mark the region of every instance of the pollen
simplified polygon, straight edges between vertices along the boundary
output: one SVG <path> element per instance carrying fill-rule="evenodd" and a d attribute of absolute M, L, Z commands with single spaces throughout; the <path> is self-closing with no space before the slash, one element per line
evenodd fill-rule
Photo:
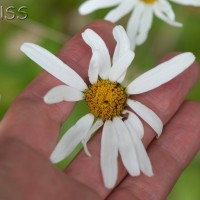
<path fill-rule="evenodd" d="M 140 0 L 148 4 L 152 4 L 156 1 L 158 0 Z"/>
<path fill-rule="evenodd" d="M 125 103 L 126 105 L 127 95 L 125 89 L 119 84 L 115 82 L 111 82 L 108 80 L 99 80 L 98 82 L 90 86 L 85 92 L 85 100 L 88 106 L 89 110 L 95 117 L 100 118 L 104 121 L 109 120 L 116 116 L 120 116 L 122 112 L 124 109 Z"/>

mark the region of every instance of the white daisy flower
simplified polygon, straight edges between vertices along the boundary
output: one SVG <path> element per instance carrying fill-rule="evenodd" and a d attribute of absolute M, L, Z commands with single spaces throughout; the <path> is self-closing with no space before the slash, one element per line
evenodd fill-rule
<path fill-rule="evenodd" d="M 143 44 L 147 38 L 150 29 L 152 24 L 153 18 L 154 13 L 157 17 L 171 25 L 179 27 L 183 25 L 175 21 L 175 15 L 168 0 L 88 0 L 82 4 L 79 9 L 80 14 L 85 15 L 90 13 L 98 9 L 110 7 L 117 6 L 117 7 L 109 12 L 105 17 L 105 19 L 114 23 L 127 14 L 132 11 L 130 18 L 127 25 L 127 33 L 131 41 L 131 46 L 134 50 L 135 46 Z M 184 5 L 200 6 L 200 0 L 170 0 L 173 2 Z"/>
<path fill-rule="evenodd" d="M 120 26 L 116 26 L 113 30 L 113 35 L 117 43 L 113 57 L 112 62 L 107 48 L 101 37 L 91 29 L 85 30 L 82 34 L 84 41 L 91 47 L 92 55 L 89 66 L 88 73 L 90 83 L 89 87 L 76 72 L 48 51 L 34 44 L 26 43 L 21 46 L 21 50 L 44 69 L 66 85 L 60 85 L 53 88 L 45 95 L 44 101 L 49 104 L 58 103 L 64 101 L 74 101 L 85 100 L 89 109 L 89 113 L 81 118 L 75 125 L 70 128 L 58 143 L 50 157 L 52 162 L 56 163 L 67 157 L 81 141 L 87 155 L 91 156 L 87 147 L 87 143 L 93 133 L 103 126 L 103 130 L 101 144 L 101 167 L 104 183 L 107 188 L 112 188 L 116 184 L 118 171 L 118 165 L 117 160 L 119 151 L 123 163 L 129 174 L 133 176 L 139 175 L 141 171 L 148 176 L 153 176 L 151 163 L 141 140 L 144 134 L 144 128 L 140 119 L 141 118 L 160 136 L 163 126 L 162 122 L 155 112 L 148 108 L 140 102 L 133 100 L 132 95 L 143 93 L 152 90 L 169 81 L 189 67 L 193 63 L 195 58 L 192 53 L 185 53 L 181 54 L 145 73 L 134 80 L 126 88 L 121 84 L 126 74 L 126 71 L 134 58 L 134 52 L 131 51 L 128 37 L 124 29 Z"/>

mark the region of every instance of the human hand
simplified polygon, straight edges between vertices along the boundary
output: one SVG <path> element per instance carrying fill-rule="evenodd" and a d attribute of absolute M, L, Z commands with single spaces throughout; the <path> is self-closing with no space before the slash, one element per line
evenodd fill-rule
<path fill-rule="evenodd" d="M 100 144 L 101 130 L 96 134 L 88 144 L 92 154 L 92 158 L 87 157 L 82 151 L 63 173 L 53 167 L 48 158 L 55 145 L 59 130 L 61 125 L 69 115 L 75 104 L 66 102 L 50 105 L 46 105 L 43 101 L 43 97 L 46 92 L 55 85 L 60 85 L 59 81 L 46 72 L 42 72 L 22 93 L 16 100 L 0 124 L 0 135 L 1 139 L 0 150 L 0 199 L 8 200 L 13 199 L 18 200 L 53 199 L 107 199 L 111 200 L 126 199 L 160 200 L 165 199 L 170 190 L 178 178 L 180 174 L 193 158 L 200 146 L 200 141 L 198 140 L 200 133 L 200 104 L 195 102 L 184 102 L 184 98 L 199 77 L 199 69 L 195 62 L 190 68 L 171 81 L 158 88 L 144 94 L 135 96 L 134 99 L 138 100 L 154 110 L 166 125 L 162 135 L 158 140 L 154 140 L 155 134 L 149 126 L 144 123 L 145 129 L 145 135 L 142 141 L 146 147 L 151 160 L 154 172 L 154 176 L 150 178 L 142 175 L 138 177 L 129 177 L 119 161 L 119 171 L 118 184 L 114 190 L 109 190 L 104 187 L 101 175 L 99 159 L 100 151 Z M 79 33 L 66 44 L 58 55 L 59 58 L 72 67 L 87 81 L 87 68 L 91 55 L 91 50 L 83 41 Z M 100 21 L 88 26 L 102 36 L 110 50 L 110 54 L 113 52 L 115 44 L 112 34 L 113 25 L 107 22 Z"/>

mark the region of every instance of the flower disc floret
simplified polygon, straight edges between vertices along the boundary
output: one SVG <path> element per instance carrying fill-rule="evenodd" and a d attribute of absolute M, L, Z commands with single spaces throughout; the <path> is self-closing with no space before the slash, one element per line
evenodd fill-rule
<path fill-rule="evenodd" d="M 125 89 L 119 84 L 115 82 L 112 82 L 108 80 L 99 80 L 99 81 L 88 88 L 85 93 L 85 99 L 87 103 L 89 110 L 95 117 L 100 118 L 104 121 L 109 120 L 116 116 L 120 116 L 123 110 L 127 99 L 127 95 Z"/>
<path fill-rule="evenodd" d="M 143 1 L 143 2 L 148 4 L 152 4 L 157 0 L 140 0 Z"/>

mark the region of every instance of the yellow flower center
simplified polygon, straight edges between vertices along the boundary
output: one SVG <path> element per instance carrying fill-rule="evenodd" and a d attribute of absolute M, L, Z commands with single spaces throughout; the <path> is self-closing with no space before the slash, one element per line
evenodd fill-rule
<path fill-rule="evenodd" d="M 148 4 L 152 4 L 156 1 L 158 0 L 140 0 Z"/>
<path fill-rule="evenodd" d="M 116 116 L 120 116 L 124 108 L 127 99 L 127 95 L 125 90 L 122 86 L 115 82 L 111 82 L 108 80 L 99 80 L 98 82 L 90 86 L 85 92 L 85 99 L 88 106 L 89 110 L 95 117 L 100 118 L 104 121 L 109 120 Z"/>

